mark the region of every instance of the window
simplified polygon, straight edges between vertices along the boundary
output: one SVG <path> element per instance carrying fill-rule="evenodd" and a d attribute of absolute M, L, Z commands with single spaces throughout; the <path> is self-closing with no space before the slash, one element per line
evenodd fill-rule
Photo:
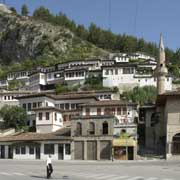
<path fill-rule="evenodd" d="M 44 144 L 44 154 L 54 154 L 54 144 Z"/>
<path fill-rule="evenodd" d="M 49 79 L 53 78 L 51 77 L 51 73 L 48 74 L 48 79 Z"/>
<path fill-rule="evenodd" d="M 102 126 L 103 126 L 103 130 L 102 131 L 103 135 L 107 135 L 108 133 L 108 123 L 106 122 L 104 122 Z"/>
<path fill-rule="evenodd" d="M 10 96 L 8 96 L 8 100 L 10 100 Z"/>
<path fill-rule="evenodd" d="M 26 154 L 26 147 L 25 146 L 21 146 L 21 154 Z"/>
<path fill-rule="evenodd" d="M 69 103 L 66 103 L 65 105 L 65 109 L 68 110 L 69 110 Z"/>
<path fill-rule="evenodd" d="M 39 120 L 42 120 L 42 112 L 40 112 L 39 115 Z"/>
<path fill-rule="evenodd" d="M 38 102 L 38 107 L 42 107 L 42 102 Z"/>
<path fill-rule="evenodd" d="M 57 113 L 55 113 L 55 121 L 57 121 Z"/>
<path fill-rule="evenodd" d="M 20 147 L 18 145 L 15 149 L 15 153 L 18 154 L 20 154 Z"/>
<path fill-rule="evenodd" d="M 63 121 L 66 122 L 67 120 L 67 115 L 64 115 L 63 117 Z"/>
<path fill-rule="evenodd" d="M 34 146 L 29 146 L 29 154 L 34 154 Z"/>
<path fill-rule="evenodd" d="M 36 108 L 37 104 L 36 106 L 36 102 L 33 103 L 33 108 Z"/>
<path fill-rule="evenodd" d="M 118 69 L 115 69 L 115 75 L 118 75 Z"/>
<path fill-rule="evenodd" d="M 115 108 L 112 108 L 111 110 L 111 114 L 114 115 L 115 113 Z"/>
<path fill-rule="evenodd" d="M 127 108 L 125 107 L 123 107 L 123 115 L 126 115 Z"/>
<path fill-rule="evenodd" d="M 71 109 L 75 109 L 75 104 L 71 104 Z"/>
<path fill-rule="evenodd" d="M 77 136 L 82 135 L 82 126 L 80 122 L 78 122 L 77 125 L 76 129 L 77 133 Z"/>
<path fill-rule="evenodd" d="M 26 111 L 26 104 L 23 104 L 22 106 Z"/>
<path fill-rule="evenodd" d="M 31 111 L 31 103 L 28 103 L 28 111 Z"/>
<path fill-rule="evenodd" d="M 49 120 L 49 114 L 51 113 L 47 112 L 46 113 L 46 120 Z"/>
<path fill-rule="evenodd" d="M 104 115 L 111 115 L 111 109 L 109 108 L 105 108 L 104 111 Z"/>
<path fill-rule="evenodd" d="M 65 153 L 66 155 L 70 155 L 71 154 L 70 145 L 71 144 L 65 144 Z"/>
<path fill-rule="evenodd" d="M 109 75 L 109 71 L 108 68 L 105 72 L 105 75 Z"/>
<path fill-rule="evenodd" d="M 119 106 L 117 109 L 117 115 L 121 115 L 121 108 Z"/>
<path fill-rule="evenodd" d="M 60 109 L 64 109 L 64 104 L 60 104 Z"/>
<path fill-rule="evenodd" d="M 101 114 L 101 108 L 97 108 L 97 115 L 100 116 Z"/>
<path fill-rule="evenodd" d="M 95 126 L 94 122 L 90 122 L 89 125 L 89 133 L 90 135 L 94 135 L 95 133 Z"/>
<path fill-rule="evenodd" d="M 90 116 L 90 109 L 88 108 L 86 108 L 86 116 Z"/>
<path fill-rule="evenodd" d="M 4 96 L 4 100 L 6 100 L 6 96 Z"/>

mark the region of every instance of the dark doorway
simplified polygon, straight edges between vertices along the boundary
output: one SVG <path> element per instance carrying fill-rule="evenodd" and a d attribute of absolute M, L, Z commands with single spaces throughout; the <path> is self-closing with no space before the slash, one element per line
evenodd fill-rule
<path fill-rule="evenodd" d="M 13 159 L 13 150 L 12 146 L 8 146 L 8 157 L 9 159 Z"/>
<path fill-rule="evenodd" d="M 172 154 L 175 155 L 180 155 L 180 133 L 178 134 L 177 134 L 173 137 L 172 150 Z"/>
<path fill-rule="evenodd" d="M 103 135 L 108 135 L 108 123 L 106 122 L 104 122 L 102 126 L 104 126 L 101 128 L 103 128 L 102 132 L 103 130 Z"/>
<path fill-rule="evenodd" d="M 40 159 L 41 155 L 40 157 L 40 146 L 36 146 L 35 150 L 36 148 L 36 159 Z"/>
<path fill-rule="evenodd" d="M 63 160 L 64 158 L 64 148 L 63 144 L 59 144 L 58 147 L 58 158 L 59 160 Z"/>
<path fill-rule="evenodd" d="M 3 145 L 1 145 L 1 156 L 0 154 L 1 159 L 4 159 L 5 157 L 5 146 Z"/>
<path fill-rule="evenodd" d="M 133 160 L 134 158 L 134 153 L 133 149 L 135 148 L 131 147 L 128 147 L 128 160 Z"/>

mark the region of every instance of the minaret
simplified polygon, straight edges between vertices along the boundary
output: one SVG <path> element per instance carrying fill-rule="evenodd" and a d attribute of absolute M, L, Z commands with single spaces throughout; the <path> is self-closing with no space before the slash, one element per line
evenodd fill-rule
<path fill-rule="evenodd" d="M 165 58 L 165 50 L 163 42 L 162 33 L 160 36 L 159 51 L 159 57 L 157 65 L 155 72 L 155 74 L 157 78 L 157 91 L 158 95 L 163 94 L 165 91 L 165 84 L 166 76 L 168 73 L 168 71 L 166 67 Z"/>

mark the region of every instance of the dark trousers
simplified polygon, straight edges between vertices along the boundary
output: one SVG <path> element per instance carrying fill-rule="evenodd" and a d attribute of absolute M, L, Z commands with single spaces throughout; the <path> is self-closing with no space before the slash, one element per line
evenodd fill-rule
<path fill-rule="evenodd" d="M 53 171 L 53 169 L 52 164 L 48 164 L 47 167 L 47 178 L 50 178 Z"/>

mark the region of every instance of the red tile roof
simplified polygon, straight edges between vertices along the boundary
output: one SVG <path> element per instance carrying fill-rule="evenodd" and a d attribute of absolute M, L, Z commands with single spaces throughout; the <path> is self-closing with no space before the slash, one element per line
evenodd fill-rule
<path fill-rule="evenodd" d="M 126 105 L 130 105 L 134 106 L 138 105 L 135 103 L 122 101 L 120 100 L 106 100 L 104 101 L 97 101 L 84 104 L 79 105 L 82 106 L 115 106 Z"/>
<path fill-rule="evenodd" d="M 55 132 L 51 133 L 34 133 L 30 132 L 26 133 L 22 133 L 17 135 L 10 135 L 2 137 L 0 137 L 0 142 L 8 142 L 25 141 L 36 141 L 53 140 L 71 140 L 70 132 L 70 128 L 63 128 Z"/>

